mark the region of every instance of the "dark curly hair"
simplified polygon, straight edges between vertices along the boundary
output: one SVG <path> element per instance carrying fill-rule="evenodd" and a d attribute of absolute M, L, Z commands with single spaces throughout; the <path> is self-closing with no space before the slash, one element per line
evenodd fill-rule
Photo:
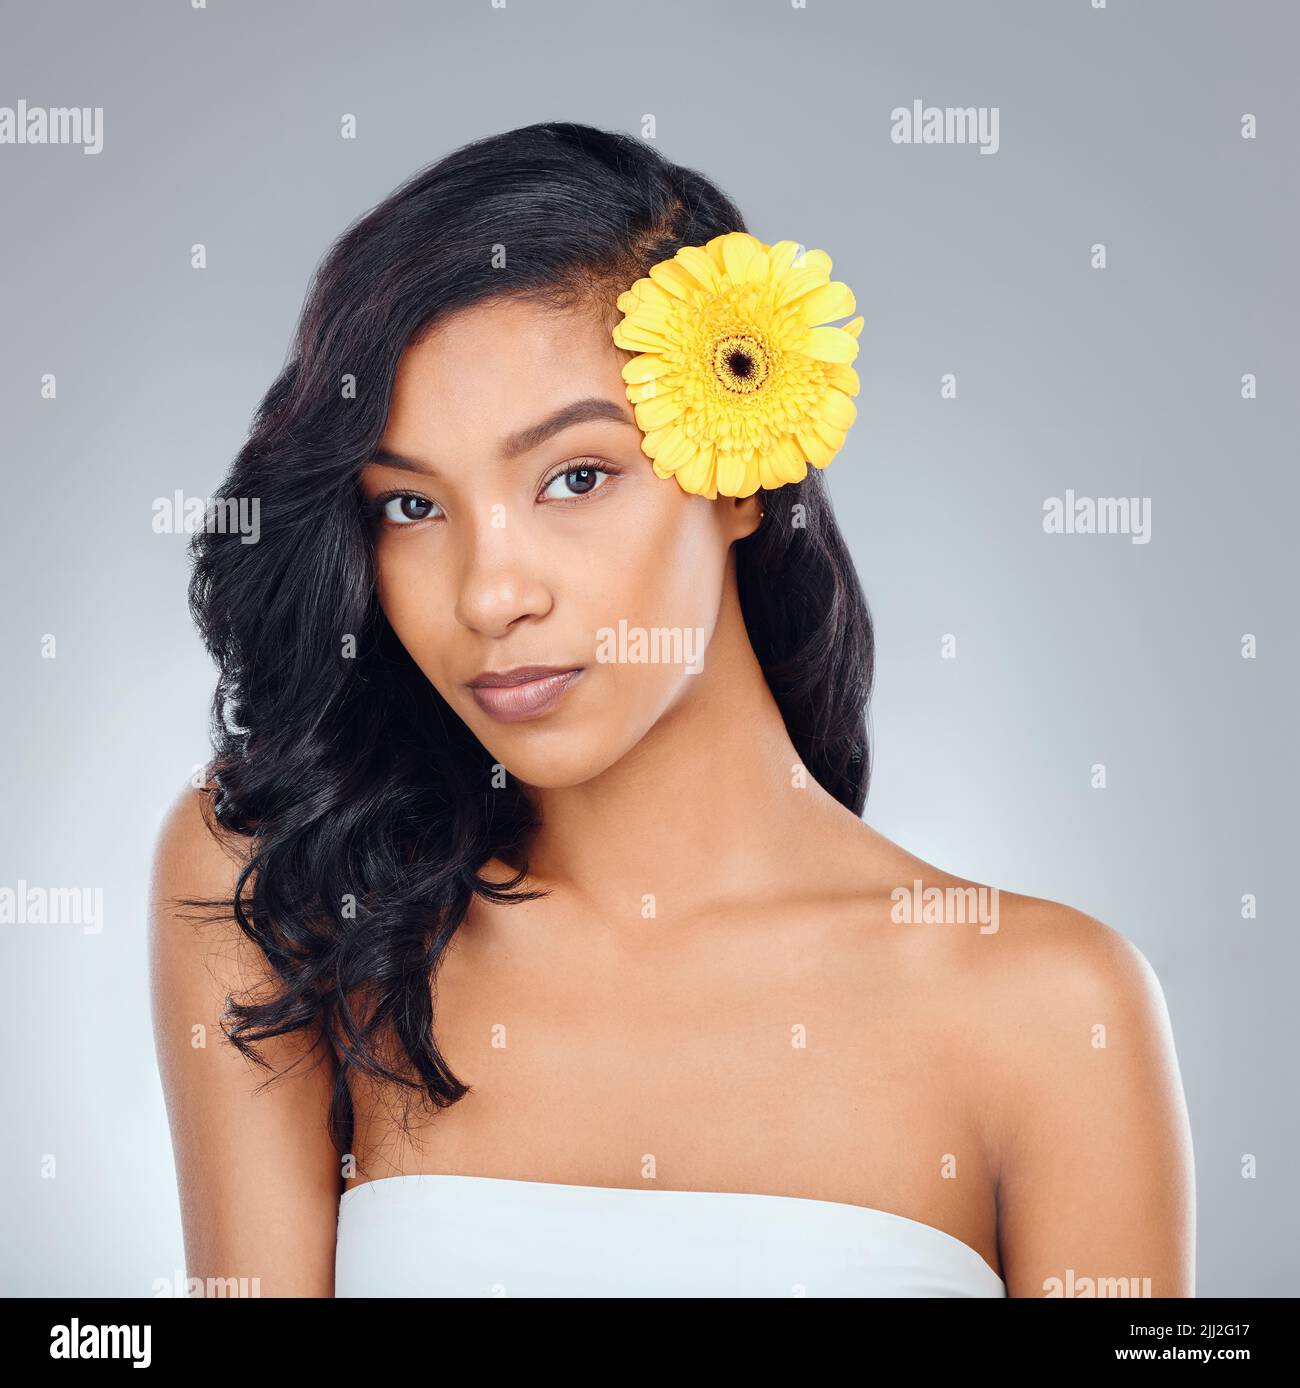
<path fill-rule="evenodd" d="M 245 545 L 237 533 L 200 529 L 192 545 L 191 612 L 219 671 L 213 705 L 207 815 L 250 842 L 231 901 L 189 903 L 220 910 L 260 947 L 281 986 L 270 1000 L 227 1000 L 223 1027 L 230 1042 L 267 1069 L 256 1043 L 301 1030 L 330 1045 L 338 1065 L 330 1111 L 330 1138 L 345 1152 L 354 1138 L 351 1075 L 367 1076 L 437 1110 L 469 1092 L 444 1061 L 434 1037 L 435 981 L 441 959 L 475 894 L 500 903 L 526 899 L 526 848 L 535 813 L 516 784 L 493 788 L 492 758 L 421 673 L 391 630 L 376 598 L 371 534 L 357 484 L 360 469 L 379 445 L 401 353 L 449 312 L 507 295 L 561 308 L 589 306 L 614 325 L 617 293 L 678 249 L 745 227 L 737 207 L 702 174 L 674 164 L 635 138 L 574 123 L 548 121 L 477 140 L 415 175 L 338 237 L 316 271 L 285 366 L 263 400 L 218 495 L 260 498 L 261 539 Z M 748 636 L 808 773 L 843 804 L 860 814 L 870 774 L 866 714 L 873 672 L 873 635 L 867 608 L 818 471 L 769 495 L 761 527 L 737 545 L 737 580 Z M 494 855 L 516 872 L 496 886 L 479 873 Z"/>

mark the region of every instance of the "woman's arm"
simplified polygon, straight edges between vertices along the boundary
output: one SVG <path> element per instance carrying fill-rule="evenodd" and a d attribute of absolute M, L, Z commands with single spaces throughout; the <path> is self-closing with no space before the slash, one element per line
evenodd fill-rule
<path fill-rule="evenodd" d="M 1009 1296 L 1194 1296 L 1194 1169 L 1189 1123 L 1165 1001 L 1155 974 L 1141 952 L 1117 932 L 1068 908 L 1023 900 L 1017 916 L 1034 918 L 1018 925 L 1003 977 L 1016 996 L 1003 999 L 1016 1008 L 998 1030 L 1006 1100 L 999 1192 L 1000 1249 Z"/>
<path fill-rule="evenodd" d="M 178 905 L 178 898 L 231 898 L 238 871 L 237 848 L 220 843 L 204 821 L 202 792 L 189 788 L 174 804 L 161 830 L 155 858 L 151 911 L 151 975 L 155 1039 L 172 1132 L 189 1278 L 248 1279 L 248 1294 L 267 1296 L 332 1296 L 338 1198 L 341 1186 L 339 1160 L 325 1127 L 334 1070 L 332 1059 L 301 1034 L 264 1043 L 260 1048 L 277 1073 L 297 1063 L 293 1073 L 256 1092 L 272 1074 L 249 1063 L 225 1038 L 219 1020 L 228 992 L 239 997 L 270 978 L 265 959 L 232 920 L 195 923 L 195 910 Z"/>

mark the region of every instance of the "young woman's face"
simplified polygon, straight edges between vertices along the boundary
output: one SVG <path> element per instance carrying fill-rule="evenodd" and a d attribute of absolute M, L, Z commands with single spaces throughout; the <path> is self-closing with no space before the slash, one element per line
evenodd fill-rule
<path fill-rule="evenodd" d="M 511 299 L 477 306 L 454 315 L 402 356 L 380 452 L 362 471 L 362 489 L 373 511 L 379 601 L 397 636 L 424 674 L 497 761 L 524 784 L 547 788 L 580 784 L 615 763 L 709 671 L 707 648 L 718 619 L 731 544 L 755 528 L 759 502 L 695 497 L 651 470 L 620 372 L 631 354 L 616 347 L 595 314 L 561 313 Z"/>

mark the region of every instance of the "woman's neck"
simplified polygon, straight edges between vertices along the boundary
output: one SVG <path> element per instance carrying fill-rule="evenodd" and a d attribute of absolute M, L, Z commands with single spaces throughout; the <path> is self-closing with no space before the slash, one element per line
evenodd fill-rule
<path fill-rule="evenodd" d="M 804 771 L 749 641 L 734 584 L 729 584 L 701 672 L 687 677 L 681 695 L 628 754 L 595 779 L 570 788 L 531 790 L 541 820 L 527 853 L 531 884 L 575 892 L 603 914 L 643 916 L 669 909 L 674 916 L 708 903 L 764 890 L 767 877 L 778 877 L 813 834 L 853 816 Z"/>

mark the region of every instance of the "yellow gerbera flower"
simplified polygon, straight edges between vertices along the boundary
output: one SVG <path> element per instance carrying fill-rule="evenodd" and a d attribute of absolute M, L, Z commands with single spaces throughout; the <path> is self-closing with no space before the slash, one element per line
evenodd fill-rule
<path fill-rule="evenodd" d="M 855 298 L 845 283 L 830 280 L 831 258 L 822 250 L 808 250 L 793 264 L 798 242 L 784 241 L 768 246 L 746 232 L 730 232 L 699 246 L 686 247 L 654 266 L 615 301 L 625 316 L 612 331 L 616 346 L 639 353 L 621 369 L 647 454 L 659 478 L 674 477 L 685 491 L 712 499 L 719 495 L 742 497 L 804 479 L 808 465 L 824 469 L 836 454 L 855 418 L 859 379 L 853 365 L 864 320 L 859 316 L 841 328 L 827 322 L 855 313 Z"/>

